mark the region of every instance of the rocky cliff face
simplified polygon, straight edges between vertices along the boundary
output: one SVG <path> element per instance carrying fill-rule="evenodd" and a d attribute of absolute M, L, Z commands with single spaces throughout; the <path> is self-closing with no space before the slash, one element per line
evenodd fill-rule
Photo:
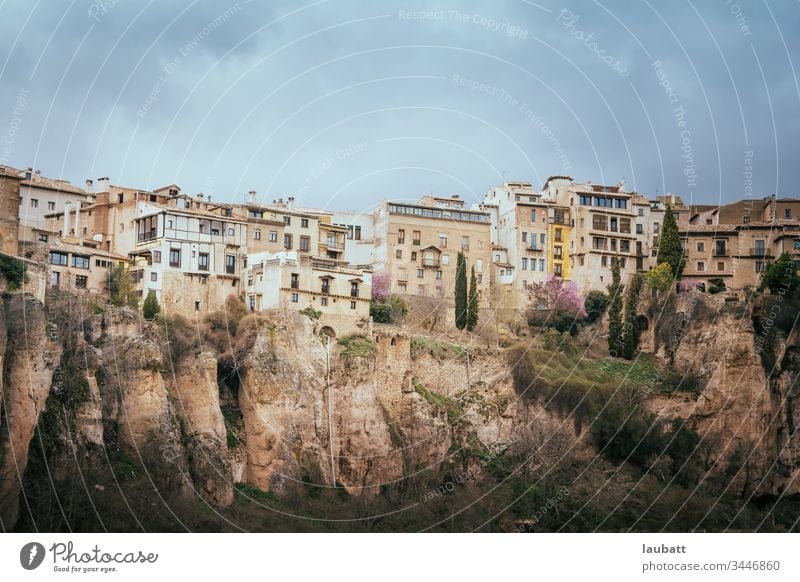
<path fill-rule="evenodd" d="M 409 335 L 391 327 L 361 338 L 328 338 L 313 320 L 298 314 L 278 314 L 251 322 L 244 348 L 222 357 L 208 346 L 183 348 L 171 358 L 176 342 L 165 342 L 163 332 L 126 309 L 91 310 L 85 302 L 60 306 L 52 318 L 36 301 L 18 295 L 6 298 L 0 334 L 0 397 L 0 526 L 9 531 L 20 518 L 41 525 L 43 514 L 19 515 L 20 482 L 38 496 L 36 488 L 52 481 L 53 492 L 78 486 L 94 499 L 108 497 L 109 503 L 126 504 L 126 483 L 148 483 L 145 507 L 171 512 L 185 500 L 200 499 L 213 509 L 234 505 L 238 482 L 278 496 L 297 494 L 310 484 L 366 499 L 404 488 L 418 473 L 435 473 L 434 483 L 470 482 L 489 477 L 499 451 L 515 450 L 525 459 L 525 471 L 533 471 L 570 457 L 607 472 L 608 466 L 593 461 L 598 452 L 570 419 L 517 398 L 503 351 L 473 348 L 468 358 L 463 348 L 426 338 L 413 344 Z M 800 412 L 795 396 L 800 356 L 794 336 L 779 351 L 779 369 L 768 377 L 755 347 L 750 319 L 722 312 L 712 321 L 692 320 L 675 341 L 674 366 L 698 376 L 705 387 L 698 396 L 653 394 L 646 405 L 660 420 L 686 419 L 704 440 L 705 479 L 738 494 L 774 495 L 799 492 L 800 438 L 795 434 Z M 613 471 L 614 479 L 625 479 L 625 472 Z"/>

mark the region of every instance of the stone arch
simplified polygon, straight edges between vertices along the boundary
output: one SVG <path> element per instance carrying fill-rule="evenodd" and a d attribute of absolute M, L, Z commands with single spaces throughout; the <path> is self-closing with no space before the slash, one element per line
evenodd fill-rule
<path fill-rule="evenodd" d="M 639 314 L 637 317 L 637 321 L 636 323 L 638 331 L 644 331 L 649 329 L 649 321 L 646 315 Z"/>

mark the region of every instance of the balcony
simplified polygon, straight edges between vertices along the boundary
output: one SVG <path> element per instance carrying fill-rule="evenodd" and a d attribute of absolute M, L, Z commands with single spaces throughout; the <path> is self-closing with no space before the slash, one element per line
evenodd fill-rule
<path fill-rule="evenodd" d="M 139 242 L 143 242 L 153 240 L 157 238 L 157 232 L 154 230 L 152 231 L 138 234 L 138 240 Z"/>
<path fill-rule="evenodd" d="M 438 269 L 442 262 L 438 259 L 426 258 L 422 258 L 422 266 L 425 268 L 434 268 Z"/>
<path fill-rule="evenodd" d="M 541 252 L 544 250 L 543 247 L 541 247 L 534 245 L 527 245 L 525 249 L 526 251 L 535 252 Z"/>
<path fill-rule="evenodd" d="M 359 297 L 359 293 L 358 289 L 351 289 L 350 296 L 355 298 Z"/>
<path fill-rule="evenodd" d="M 763 247 L 761 248 L 750 248 L 747 256 L 751 257 L 755 257 L 770 258 L 774 257 L 774 254 L 772 250 Z"/>
<path fill-rule="evenodd" d="M 727 250 L 727 249 L 715 249 L 713 253 L 713 257 L 717 258 L 718 257 L 722 258 L 730 256 Z"/>
<path fill-rule="evenodd" d="M 329 239 L 322 243 L 330 249 L 337 250 L 344 250 L 344 243 L 341 243 L 334 240 Z"/>
<path fill-rule="evenodd" d="M 290 283 L 291 290 L 292 289 L 299 289 L 299 280 L 292 280 Z"/>

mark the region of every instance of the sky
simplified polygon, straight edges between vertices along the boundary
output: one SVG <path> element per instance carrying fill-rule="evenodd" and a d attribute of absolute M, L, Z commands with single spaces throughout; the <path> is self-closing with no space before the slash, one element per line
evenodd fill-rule
<path fill-rule="evenodd" d="M 44 175 L 83 184 L 85 179 L 108 176 L 114 184 L 146 189 L 176 183 L 189 193 L 203 192 L 220 201 L 241 202 L 251 189 L 262 202 L 294 196 L 302 206 L 361 211 L 384 199 L 416 200 L 424 194 L 459 195 L 478 203 L 488 188 L 506 181 L 530 181 L 538 190 L 550 175 L 568 175 L 577 180 L 617 185 L 654 197 L 670 191 L 693 203 L 715 203 L 766 195 L 796 196 L 800 170 L 796 148 L 800 134 L 800 2 L 771 0 L 532 2 L 527 0 L 414 2 L 334 0 L 280 2 L 81 0 L 58 2 L 0 0 L 0 164 L 40 169 Z"/>

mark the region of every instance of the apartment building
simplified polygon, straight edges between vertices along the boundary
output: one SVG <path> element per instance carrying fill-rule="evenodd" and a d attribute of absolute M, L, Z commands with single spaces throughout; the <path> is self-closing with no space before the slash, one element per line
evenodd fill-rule
<path fill-rule="evenodd" d="M 20 191 L 21 178 L 15 169 L 7 166 L 0 166 L 0 252 L 14 256 L 18 256 Z"/>
<path fill-rule="evenodd" d="M 375 261 L 375 249 L 376 241 L 375 218 L 373 212 L 356 212 L 336 211 L 333 216 L 333 223 L 346 229 L 346 234 L 344 252 L 344 261 L 350 265 L 359 266 L 372 265 Z"/>
<path fill-rule="evenodd" d="M 493 294 L 495 298 L 502 297 L 507 305 L 509 292 L 511 304 L 523 307 L 529 299 L 527 289 L 530 284 L 543 282 L 549 275 L 569 279 L 572 271 L 571 256 L 571 228 L 570 209 L 544 197 L 527 182 L 506 182 L 501 186 L 490 188 L 481 207 L 491 215 L 492 241 L 496 248 L 493 252 L 494 271 L 500 271 L 496 280 L 505 281 L 512 278 L 511 286 L 503 295 Z"/>
<path fill-rule="evenodd" d="M 46 244 L 57 234 L 48 227 L 49 223 L 46 217 L 55 212 L 63 212 L 68 208 L 73 209 L 92 204 L 94 200 L 94 194 L 71 184 L 65 180 L 48 178 L 41 175 L 40 171 L 29 168 L 20 174 L 23 178 L 21 182 L 19 211 L 20 227 L 19 239 L 21 243 L 31 243 Z M 82 232 L 73 232 L 69 235 L 81 236 Z"/>
<path fill-rule="evenodd" d="M 153 291 L 166 310 L 188 314 L 215 309 L 221 306 L 229 295 L 241 295 L 241 271 L 246 265 L 248 230 L 247 222 L 233 216 L 226 209 L 212 206 L 206 201 L 199 206 L 189 197 L 174 197 L 168 205 L 151 202 L 139 202 L 139 216 L 134 220 L 135 248 L 128 253 L 136 262 L 131 272 L 141 298 Z"/>
<path fill-rule="evenodd" d="M 441 297 L 446 306 L 453 306 L 457 258 L 459 252 L 464 252 L 468 270 L 475 267 L 480 307 L 489 307 L 490 262 L 491 258 L 491 219 L 489 214 L 483 211 L 467 209 L 463 201 L 457 194 L 449 198 L 424 197 L 416 203 L 385 201 L 379 204 L 374 211 L 374 271 L 385 271 L 390 274 L 392 293 L 427 297 Z"/>
<path fill-rule="evenodd" d="M 623 184 L 611 186 L 574 182 L 571 177 L 557 176 L 549 178 L 542 188 L 543 199 L 552 201 L 559 206 L 568 208 L 571 240 L 569 245 L 572 270 L 570 278 L 575 281 L 584 293 L 594 289 L 605 290 L 611 281 L 611 258 L 616 257 L 620 263 L 620 270 L 623 281 L 638 271 L 647 270 L 652 264 L 651 246 L 657 243 L 659 224 L 652 220 L 657 210 L 652 204 L 649 209 L 645 198 L 635 193 L 625 191 Z M 648 224 L 650 224 L 653 238 L 648 239 Z"/>
<path fill-rule="evenodd" d="M 759 285 L 763 274 L 768 264 L 785 252 L 792 256 L 796 264 L 800 267 L 800 220 L 781 220 L 773 222 L 749 222 L 745 224 L 715 224 L 689 225 L 680 229 L 685 259 L 683 278 L 708 284 L 710 279 L 721 279 L 729 290 L 741 290 Z"/>
<path fill-rule="evenodd" d="M 112 268 L 120 264 L 129 265 L 129 258 L 105 250 L 81 245 L 60 242 L 50 246 L 49 257 L 48 287 L 52 289 L 78 291 L 83 291 L 93 294 L 108 296 L 109 292 L 109 276 Z"/>
<path fill-rule="evenodd" d="M 321 322 L 356 320 L 368 321 L 371 295 L 371 272 L 347 267 L 339 261 L 322 257 L 314 257 L 295 251 L 283 251 L 276 253 L 256 253 L 248 255 L 247 267 L 244 274 L 246 282 L 244 296 L 250 310 L 284 309 L 301 310 L 309 308 L 322 313 Z"/>

